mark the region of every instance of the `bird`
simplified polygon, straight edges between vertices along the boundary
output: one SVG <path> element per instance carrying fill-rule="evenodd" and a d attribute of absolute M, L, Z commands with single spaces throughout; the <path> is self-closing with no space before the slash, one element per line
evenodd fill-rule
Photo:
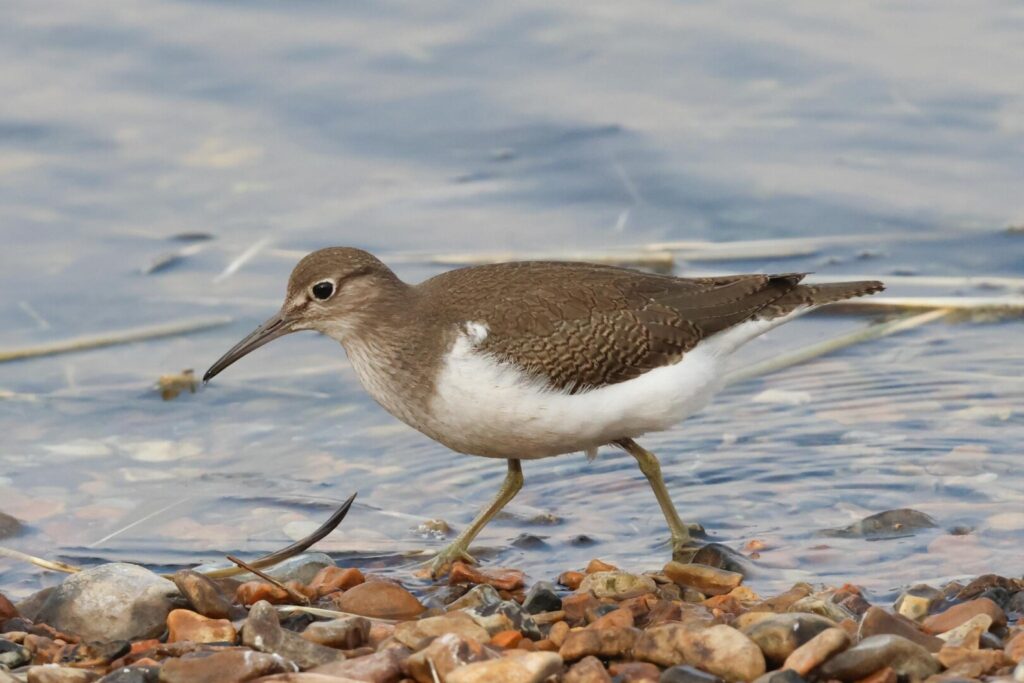
<path fill-rule="evenodd" d="M 877 280 L 803 285 L 804 273 L 734 275 L 687 278 L 582 262 L 522 261 L 471 266 L 444 272 L 417 284 L 407 284 L 376 256 L 354 247 L 330 247 L 305 255 L 291 271 L 282 308 L 215 361 L 204 375 L 204 384 L 245 355 L 279 337 L 305 329 L 322 333 L 341 344 L 360 383 L 377 403 L 399 420 L 458 453 L 507 461 L 507 473 L 497 495 L 425 568 L 432 577 L 441 576 L 457 561 L 473 562 L 469 544 L 523 486 L 522 461 L 582 452 L 593 458 L 600 446 L 617 446 L 633 457 L 650 485 L 668 525 L 673 555 L 693 549 L 693 541 L 666 488 L 658 458 L 635 441 L 644 434 L 669 429 L 704 407 L 724 383 L 728 359 L 738 348 L 760 335 L 822 305 L 884 290 Z"/>

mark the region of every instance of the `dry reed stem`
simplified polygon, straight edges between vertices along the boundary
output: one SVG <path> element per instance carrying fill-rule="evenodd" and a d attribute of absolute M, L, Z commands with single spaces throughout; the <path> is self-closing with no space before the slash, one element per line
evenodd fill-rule
<path fill-rule="evenodd" d="M 0 363 L 17 360 L 79 351 L 160 338 L 183 335 L 229 324 L 234 319 L 224 316 L 187 319 L 173 322 L 106 332 L 19 348 L 0 350 Z"/>
<path fill-rule="evenodd" d="M 781 370 L 856 344 L 912 329 L 939 319 L 951 313 L 951 309 L 936 309 L 922 313 L 909 315 L 893 320 L 873 325 L 842 335 L 838 337 L 798 349 L 729 373 L 726 378 L 727 385 L 736 383 Z"/>

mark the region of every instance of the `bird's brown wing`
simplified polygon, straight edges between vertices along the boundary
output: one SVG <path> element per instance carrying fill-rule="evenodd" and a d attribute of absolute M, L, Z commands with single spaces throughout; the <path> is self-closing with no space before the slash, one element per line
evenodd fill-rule
<path fill-rule="evenodd" d="M 794 291 L 803 275 L 746 275 L 690 279 L 667 277 L 618 268 L 585 264 L 531 262 L 502 264 L 451 271 L 420 286 L 439 289 L 444 304 L 439 311 L 449 323 L 478 322 L 487 325 L 488 333 L 477 348 L 545 380 L 554 388 L 572 392 L 622 382 L 676 361 L 707 337 L 756 316 L 758 312 Z"/>

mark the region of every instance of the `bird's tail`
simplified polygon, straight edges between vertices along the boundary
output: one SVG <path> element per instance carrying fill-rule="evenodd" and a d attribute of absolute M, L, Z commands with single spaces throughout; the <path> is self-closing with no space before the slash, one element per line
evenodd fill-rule
<path fill-rule="evenodd" d="M 758 317 L 764 319 L 772 319 L 786 315 L 802 308 L 810 308 L 847 299 L 876 293 L 884 290 L 884 283 L 877 281 L 856 281 L 852 282 L 827 283 L 807 285 L 802 283 L 760 311 Z"/>

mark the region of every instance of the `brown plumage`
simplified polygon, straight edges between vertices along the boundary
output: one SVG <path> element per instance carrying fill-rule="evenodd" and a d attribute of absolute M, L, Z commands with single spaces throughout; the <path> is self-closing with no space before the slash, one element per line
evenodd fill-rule
<path fill-rule="evenodd" d="M 703 278 L 677 278 L 600 265 L 554 262 L 516 262 L 472 267 L 446 272 L 413 288 L 431 301 L 431 317 L 438 323 L 449 325 L 478 320 L 490 330 L 479 349 L 546 379 L 553 388 L 573 392 L 629 380 L 655 368 L 676 362 L 703 339 L 753 318 L 772 319 L 800 308 L 881 291 L 882 283 L 871 281 L 809 286 L 799 284 L 805 274 L 743 275 Z"/>

